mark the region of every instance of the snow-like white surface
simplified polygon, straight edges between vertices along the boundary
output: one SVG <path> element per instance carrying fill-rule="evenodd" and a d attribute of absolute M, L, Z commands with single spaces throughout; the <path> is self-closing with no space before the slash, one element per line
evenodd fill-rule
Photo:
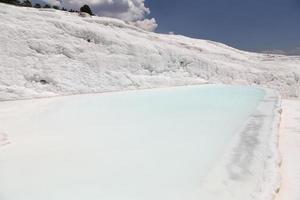
<path fill-rule="evenodd" d="M 197 84 L 206 82 L 213 83 L 222 83 L 256 85 L 278 89 L 283 96 L 298 97 L 300 88 L 300 58 L 274 55 L 267 55 L 244 52 L 216 42 L 193 39 L 181 36 L 157 34 L 141 30 L 120 20 L 96 17 L 79 17 L 77 14 L 48 9 L 21 8 L 0 3 L 0 99 L 4 100 L 84 93 L 112 91 L 130 89 L 151 88 L 168 86 Z M 40 80 L 45 80 L 49 84 L 42 84 Z"/>
<path fill-rule="evenodd" d="M 270 139 L 276 136 L 273 132 L 273 124 L 278 98 L 273 92 L 250 88 L 207 85 L 167 89 L 125 92 L 109 94 L 86 95 L 12 102 L 1 102 L 0 107 L 0 116 L 1 130 L 6 133 L 11 144 L 2 147 L 0 154 L 0 195 L 2 200 L 34 200 L 97 199 L 118 200 L 122 199 L 135 200 L 170 199 L 174 200 L 219 199 L 228 200 L 241 199 L 271 200 L 278 183 L 278 174 L 276 140 Z M 222 156 L 227 162 L 219 161 Z"/>
<path fill-rule="evenodd" d="M 300 162 L 299 158 L 300 148 L 300 100 L 283 100 L 282 107 L 283 108 L 282 119 L 280 130 L 280 151 L 282 155 L 282 182 L 280 191 L 278 197 L 277 195 L 277 200 L 300 200 Z"/>

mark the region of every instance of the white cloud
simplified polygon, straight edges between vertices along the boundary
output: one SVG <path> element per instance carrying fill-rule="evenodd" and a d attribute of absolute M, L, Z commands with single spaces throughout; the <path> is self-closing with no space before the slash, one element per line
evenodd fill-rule
<path fill-rule="evenodd" d="M 149 19 L 139 20 L 131 23 L 134 25 L 138 27 L 147 31 L 154 31 L 158 26 L 158 25 L 155 19 L 153 18 L 151 19 Z"/>
<path fill-rule="evenodd" d="M 150 9 L 145 6 L 145 0 L 44 0 L 46 1 L 50 4 L 60 5 L 61 7 L 65 7 L 69 9 L 76 9 L 78 10 L 82 5 L 87 4 L 90 6 L 94 13 L 95 13 L 100 16 L 104 16 L 117 18 L 128 21 L 135 21 L 144 19 L 146 15 L 150 14 Z"/>
<path fill-rule="evenodd" d="M 60 7 L 64 7 L 68 9 L 72 9 L 79 10 L 84 4 L 88 4 L 91 8 L 94 13 L 100 16 L 103 16 L 117 18 L 125 21 L 134 22 L 135 25 L 143 29 L 150 31 L 154 31 L 158 25 L 157 24 L 155 18 L 149 19 L 145 19 L 148 14 L 150 14 L 150 9 L 145 6 L 145 0 L 43 0 L 52 5 L 59 5 Z M 33 0 L 33 2 L 42 1 L 40 0 Z"/>
<path fill-rule="evenodd" d="M 53 5 L 60 6 L 61 4 L 62 3 L 58 0 L 48 0 L 48 4 Z"/>

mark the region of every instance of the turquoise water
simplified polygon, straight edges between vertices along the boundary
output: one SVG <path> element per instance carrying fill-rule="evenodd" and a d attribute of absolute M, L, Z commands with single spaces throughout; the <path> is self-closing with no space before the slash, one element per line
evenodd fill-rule
<path fill-rule="evenodd" d="M 64 200 L 68 199 L 77 200 L 90 199 L 121 200 L 188 200 L 198 199 L 202 196 L 198 192 L 201 181 L 226 150 L 240 127 L 254 110 L 264 95 L 264 91 L 257 89 L 245 87 L 217 86 L 207 85 L 164 89 L 124 92 L 108 94 L 99 94 L 72 96 L 45 100 L 36 100 L 13 102 L 0 104 L 0 116 L 3 109 L 7 110 L 10 106 L 18 111 L 7 117 L 0 117 L 0 121 L 4 126 L 6 134 L 10 137 L 12 144 L 7 146 L 0 151 L 1 164 L 0 169 L 0 195 L 5 200 L 51 200 Z"/>

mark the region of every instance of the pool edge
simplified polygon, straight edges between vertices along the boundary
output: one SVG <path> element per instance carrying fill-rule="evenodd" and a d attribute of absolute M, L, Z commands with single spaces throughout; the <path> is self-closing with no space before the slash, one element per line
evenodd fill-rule
<path fill-rule="evenodd" d="M 278 146 L 279 144 L 279 129 L 281 118 L 281 97 L 277 91 L 270 89 L 255 87 L 265 91 L 265 95 L 257 106 L 255 110 L 237 132 L 233 141 L 229 146 L 227 150 L 207 176 L 200 191 L 205 193 L 204 198 L 208 200 L 222 199 L 234 200 L 238 200 L 242 199 L 247 200 L 274 200 L 280 189 L 281 180 L 280 173 L 280 167 L 281 159 Z"/>

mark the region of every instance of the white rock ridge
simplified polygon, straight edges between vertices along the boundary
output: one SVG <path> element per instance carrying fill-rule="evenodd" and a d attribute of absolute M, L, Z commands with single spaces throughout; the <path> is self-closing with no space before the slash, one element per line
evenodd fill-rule
<path fill-rule="evenodd" d="M 89 17 L 83 18 L 74 13 L 65 12 L 49 9 L 21 8 L 0 3 L 0 100 L 8 100 L 85 93 L 160 87 L 179 85 L 186 85 L 206 83 L 222 83 L 252 85 L 258 85 L 279 90 L 284 97 L 300 97 L 300 57 L 292 57 L 252 53 L 241 51 L 216 42 L 193 39 L 181 36 L 159 34 L 144 31 L 134 26 L 119 20 L 99 17 Z"/>

